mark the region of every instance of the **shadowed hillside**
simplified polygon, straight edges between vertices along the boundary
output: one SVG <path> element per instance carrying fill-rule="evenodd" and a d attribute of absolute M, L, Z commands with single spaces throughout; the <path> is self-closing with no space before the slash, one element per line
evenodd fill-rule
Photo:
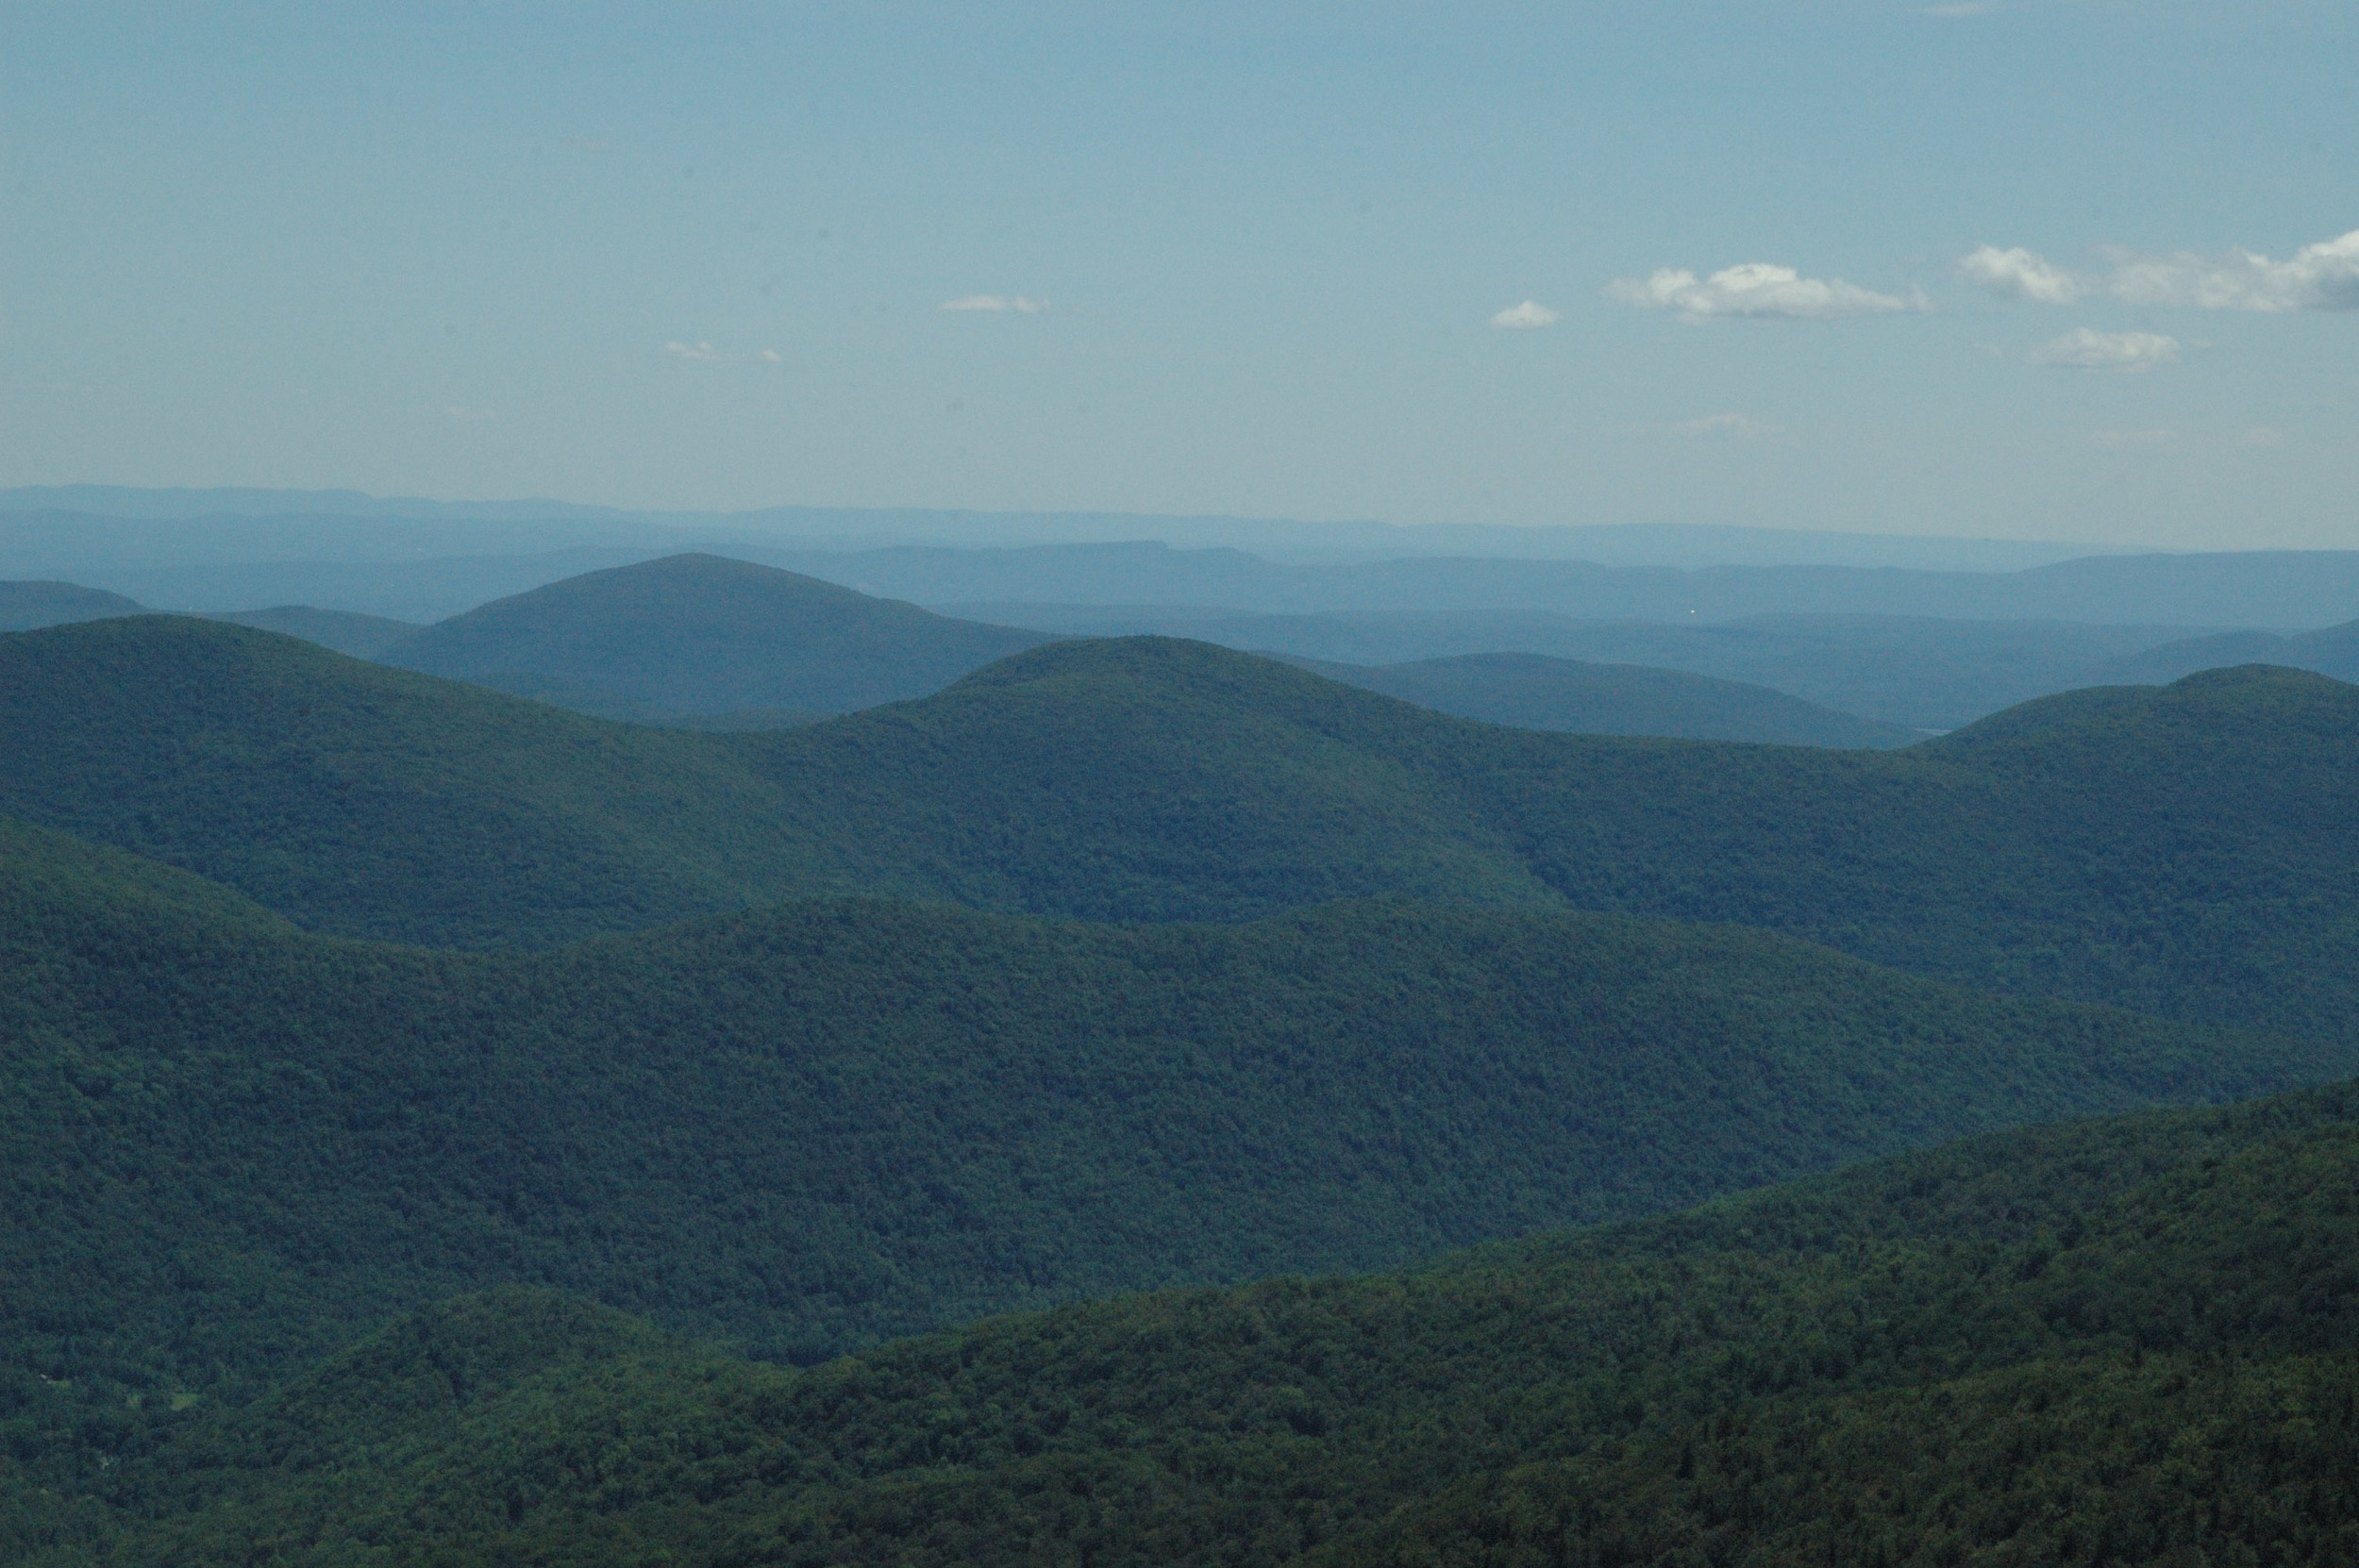
<path fill-rule="evenodd" d="M 1923 739 L 1921 732 L 1834 711 L 1767 688 L 1646 666 L 1584 662 L 1520 653 L 1485 653 L 1371 667 L 1306 659 L 1290 660 L 1330 679 L 1378 692 L 1459 717 L 1514 726 L 1598 734 L 1665 737 L 1833 747 L 1897 747 Z"/>
<path fill-rule="evenodd" d="M 1246 926 L 1111 928 L 853 901 L 791 906 L 530 956 L 467 956 L 311 938 L 196 879 L 38 829 L 0 826 L 0 945 L 12 1091 L 0 1107 L 0 1287 L 13 1303 L 0 1361 L 46 1366 L 104 1405 L 159 1386 L 231 1393 L 404 1303 L 510 1279 L 556 1284 L 794 1358 L 1003 1309 L 1152 1285 L 1389 1265 L 1480 1239 L 1648 1212 L 1856 1158 L 2040 1116 L 2246 1094 L 2348 1072 L 2354 1051 L 2220 1035 L 2101 1009 L 1980 998 L 1769 935 L 1579 915 L 1347 905 Z"/>
<path fill-rule="evenodd" d="M 2074 1124 L 1975 1140 L 1644 1223 L 1493 1248 L 1403 1276 L 1177 1292 L 987 1322 L 799 1373 L 736 1362 L 586 1304 L 518 1290 L 456 1300 L 400 1322 L 249 1410 L 198 1425 L 112 1471 L 61 1475 L 56 1494 L 19 1482 L 20 1516 L 85 1563 L 111 1545 L 114 1560 L 342 1562 L 366 1549 L 436 1564 L 845 1565 L 1526 1564 L 1682 1561 L 2337 1562 L 2359 1518 L 2359 1219 L 2352 1093 L 2345 1087 L 2236 1109 Z"/>
<path fill-rule="evenodd" d="M 763 709 L 842 712 L 929 693 L 983 664 L 1045 641 L 1043 634 L 955 620 L 783 571 L 711 555 L 690 554 L 580 575 L 488 604 L 415 634 L 379 655 L 386 662 L 422 672 L 508 686 L 519 676 L 692 714 Z"/>

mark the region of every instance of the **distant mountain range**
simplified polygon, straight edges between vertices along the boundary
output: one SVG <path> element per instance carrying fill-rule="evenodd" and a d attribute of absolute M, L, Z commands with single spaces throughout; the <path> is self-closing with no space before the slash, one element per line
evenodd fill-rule
<path fill-rule="evenodd" d="M 529 549 L 611 543 L 622 538 L 676 549 L 684 537 L 750 542 L 797 541 L 833 549 L 898 544 L 1000 547 L 1154 540 L 1187 548 L 1235 547 L 1291 560 L 1372 559 L 1398 556 L 1499 556 L 1652 566 L 1818 564 L 2005 572 L 2084 556 L 2141 552 L 2088 543 L 1668 524 L 1540 525 L 1418 525 L 1181 515 L 780 507 L 731 512 L 632 510 L 541 499 L 469 503 L 379 497 L 350 491 L 166 489 L 70 485 L 0 490 L 0 513 L 65 512 L 125 520 L 208 522 L 199 535 L 225 559 L 259 548 L 295 559 L 385 559 L 391 539 L 413 549 L 428 537 L 472 543 L 432 553 L 509 554 Z M 116 536 L 116 549 L 135 539 L 177 540 L 185 556 L 191 529 Z M 477 525 L 432 535 L 420 525 Z"/>
<path fill-rule="evenodd" d="M 1923 731 L 1853 717 L 1757 686 L 1637 665 L 1587 663 L 1524 653 L 1485 653 L 1372 667 L 1308 659 L 1288 660 L 1334 680 L 1391 695 L 1441 712 L 1519 727 L 1588 733 L 1846 747 L 1893 747 L 1922 740 Z"/>

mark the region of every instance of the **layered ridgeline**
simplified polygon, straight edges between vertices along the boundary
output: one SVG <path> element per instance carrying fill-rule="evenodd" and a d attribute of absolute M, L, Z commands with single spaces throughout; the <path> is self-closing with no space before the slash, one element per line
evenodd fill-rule
<path fill-rule="evenodd" d="M 639 718 L 648 713 L 775 714 L 784 723 L 925 695 L 984 664 L 1048 640 L 1044 634 L 949 618 L 789 572 L 706 554 L 687 554 L 573 577 L 493 602 L 415 633 L 373 656 L 401 667 L 472 681 L 611 717 Z"/>
<path fill-rule="evenodd" d="M 201 879 L 32 827 L 0 831 L 0 1036 L 8 1043 L 0 1120 L 0 1361 L 71 1382 L 74 1419 L 138 1425 L 130 1401 L 193 1392 L 222 1398 L 342 1342 L 392 1307 L 508 1279 L 557 1284 L 786 1359 L 1012 1308 L 1155 1284 L 1390 1265 L 1471 1241 L 1661 1209 L 1961 1132 L 2088 1110 L 2250 1094 L 2348 1073 L 2359 1051 L 2211 1032 L 2080 1004 L 1983 998 L 1767 934 L 1590 915 L 1344 905 L 1243 926 L 1113 928 L 855 901 L 788 906 L 539 954 L 471 955 L 316 938 Z"/>
<path fill-rule="evenodd" d="M 2255 667 L 2042 700 L 1905 751 L 1861 752 L 1537 733 L 1473 724 L 1207 644 L 1152 639 L 1055 643 L 997 662 L 932 696 L 778 733 L 707 736 L 603 724 L 478 689 L 351 661 L 294 641 L 209 623 L 142 617 L 0 637 L 0 810 L 201 872 L 319 931 L 447 943 L 550 942 L 789 896 L 859 892 L 1103 920 L 1251 919 L 1315 902 L 1395 893 L 1439 902 L 1585 909 L 1775 927 L 1897 967 L 1983 987 L 2104 1001 L 2184 1018 L 2359 1039 L 2359 689 L 2308 673 Z"/>
<path fill-rule="evenodd" d="M 2348 681 L 2359 679 L 2359 621 L 2314 631 L 2285 636 L 2259 631 L 2236 631 L 2177 641 L 2111 663 L 2103 672 L 2110 681 L 2162 684 L 2199 671 L 2251 663 L 2264 663 L 2312 670 Z"/>
<path fill-rule="evenodd" d="M 1924 732 L 1841 713 L 1763 686 L 1639 665 L 1587 662 L 1507 651 L 1371 666 L 1303 659 L 1289 660 L 1330 679 L 1385 693 L 1444 713 L 1512 726 L 1597 734 L 1676 738 L 1837 747 L 1897 747 L 1924 740 Z"/>
<path fill-rule="evenodd" d="M 800 1372 L 745 1364 L 574 1299 L 515 1289 L 449 1301 L 400 1322 L 249 1409 L 197 1419 L 103 1473 L 17 1475 L 16 1558 L 64 1567 L 91 1562 L 783 1565 L 1211 1564 L 1746 1562 L 2343 1562 L 2359 1518 L 2359 1108 L 2348 1087 L 2225 1110 L 2079 1123 L 1972 1141 L 1637 1225 L 1504 1246 L 1402 1276 L 1178 1292 L 992 1321 Z"/>
<path fill-rule="evenodd" d="M 105 618 L 145 613 L 142 605 L 123 595 L 59 581 L 0 581 L 0 632 L 14 632 Z"/>

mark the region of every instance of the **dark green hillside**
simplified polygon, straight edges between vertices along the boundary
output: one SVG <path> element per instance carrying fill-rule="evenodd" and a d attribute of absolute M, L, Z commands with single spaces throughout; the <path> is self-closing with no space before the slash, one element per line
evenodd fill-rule
<path fill-rule="evenodd" d="M 556 1285 L 787 1358 L 1007 1309 L 1176 1281 L 1390 1265 L 1473 1240 L 1651 1210 L 1959 1132 L 2084 1110 L 2246 1094 L 2348 1072 L 2354 1053 L 2229 1036 L 2064 1003 L 1988 1001 L 1767 935 L 1574 915 L 1347 906 L 1247 926 L 1107 928 L 860 902 L 793 906 L 536 955 L 467 955 L 312 938 L 183 876 L 23 826 L 0 838 L 0 1034 L 8 1080 L 0 1099 L 0 1361 L 74 1385 L 49 1406 L 106 1442 L 131 1442 L 147 1403 L 189 1391 L 228 1397 L 402 1306 L 503 1280 Z M 7 1418 L 55 1432 L 23 1398 Z"/>
<path fill-rule="evenodd" d="M 1722 752 L 1704 761 L 1631 750 L 1560 754 L 1520 777 L 1505 769 L 1494 809 L 1521 826 L 1538 875 L 1576 905 L 1786 929 L 1897 967 L 1987 988 L 2082 996 L 2183 1018 L 2237 1021 L 2349 1039 L 2359 1031 L 2359 689 L 2302 672 L 2251 668 L 2201 674 L 2166 689 L 2110 688 L 2042 699 L 1902 753 Z"/>
<path fill-rule="evenodd" d="M 373 659 L 421 629 L 417 624 L 380 616 L 302 606 L 285 606 L 255 610 L 213 613 L 206 618 L 301 638 L 355 658 Z"/>
<path fill-rule="evenodd" d="M 834 713 L 927 694 L 985 663 L 1046 641 L 1043 634 L 957 620 L 777 569 L 709 555 L 686 554 L 580 575 L 479 607 L 408 638 L 380 655 L 388 663 L 454 678 L 493 681 L 523 676 L 685 712 L 778 709 Z"/>
<path fill-rule="evenodd" d="M 1372 690 L 1456 716 L 1519 727 L 1614 735 L 1648 736 L 1836 747 L 1897 747 L 1923 739 L 1918 731 L 1843 713 L 1760 686 L 1640 665 L 1584 662 L 1523 653 L 1486 653 L 1370 667 L 1313 660 L 1289 660 L 1333 680 Z"/>
<path fill-rule="evenodd" d="M 0 632 L 13 632 L 105 618 L 146 613 L 142 606 L 124 595 L 57 581 L 0 581 Z"/>
<path fill-rule="evenodd" d="M 1052 644 L 997 662 L 931 697 L 785 734 L 737 738 L 751 765 L 795 802 L 795 816 L 858 826 L 847 851 L 871 857 L 862 868 L 884 890 L 995 909 L 1107 920 L 1250 919 L 1294 906 L 1393 893 L 1440 901 L 1545 905 L 1556 900 L 1528 871 L 1502 827 L 1468 803 L 1461 776 L 1518 738 L 1206 644 L 1157 638 Z"/>
<path fill-rule="evenodd" d="M 779 794 L 708 738 L 605 724 L 476 688 L 364 663 L 292 638 L 196 619 L 140 616 L 0 639 L 0 810 L 191 869 L 229 885 L 307 926 L 356 935 L 463 944 L 520 939 L 546 942 L 610 928 L 649 926 L 828 880 L 828 847 L 782 818 Z"/>
<path fill-rule="evenodd" d="M 1447 902 L 1574 908 L 1779 928 L 1895 967 L 1981 987 L 2113 1003 L 2175 1017 L 2359 1041 L 2359 688 L 2301 672 L 2256 667 L 2041 700 L 1932 742 L 1886 753 L 1549 734 L 1473 724 L 1208 644 L 1152 639 L 1052 644 L 1004 659 L 932 696 L 782 732 L 708 736 L 608 725 L 232 627 L 158 616 L 0 637 L 0 809 L 202 872 L 318 930 L 446 942 L 547 942 L 783 897 L 852 892 L 1104 920 L 1252 919 L 1315 902 L 1394 894 Z"/>
<path fill-rule="evenodd" d="M 204 1422 L 103 1476 L 109 1515 L 58 1518 L 56 1534 L 112 1532 L 125 1560 L 687 1565 L 1465 1563 L 2348 1561 L 2359 1509 L 2359 1112 L 2349 1087 L 2224 1110 L 2084 1122 L 1975 1140 L 1640 1224 L 1494 1248 L 1404 1276 L 1178 1292 L 992 1321 L 795 1374 L 733 1363 L 577 1304 L 515 1291 L 451 1303 L 398 1324 L 245 1412 Z"/>

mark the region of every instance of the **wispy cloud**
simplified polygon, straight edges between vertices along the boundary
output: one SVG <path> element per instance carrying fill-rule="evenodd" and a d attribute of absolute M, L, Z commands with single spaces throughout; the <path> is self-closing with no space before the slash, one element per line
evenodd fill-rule
<path fill-rule="evenodd" d="M 1029 315 L 1043 313 L 1046 309 L 1046 305 L 1021 295 L 1006 296 L 984 294 L 974 294 L 952 299 L 943 303 L 938 309 L 945 311 L 970 312 L 1006 312 Z"/>
<path fill-rule="evenodd" d="M 2359 309 L 2359 229 L 2334 239 L 2304 246 L 2284 262 L 2245 250 L 2212 259 L 2185 253 L 2167 257 L 2125 259 L 2117 264 L 2111 287 L 2116 296 L 2129 303 L 2268 312 Z"/>
<path fill-rule="evenodd" d="M 1720 436 L 1751 439 L 1774 434 L 1776 427 L 1737 412 L 1723 412 L 1674 424 L 1668 427 L 1675 433 L 1694 437 Z"/>
<path fill-rule="evenodd" d="M 781 363 L 781 356 L 775 350 L 766 348 L 759 352 L 758 358 L 765 362 L 774 363 Z"/>
<path fill-rule="evenodd" d="M 2134 331 L 2104 334 L 2083 326 L 2061 335 L 2031 352 L 2029 359 L 2034 363 L 2060 369 L 2140 374 L 2178 361 L 2181 346 L 2179 340 L 2166 335 Z"/>
<path fill-rule="evenodd" d="M 1728 317 L 1825 320 L 1931 309 L 1920 292 L 1905 297 L 1877 292 L 1837 279 L 1803 278 L 1793 267 L 1755 262 L 1730 267 L 1700 280 L 1690 271 L 1664 268 L 1643 280 L 1618 279 L 1608 287 L 1611 297 L 1641 308 L 1673 309 L 1691 321 Z"/>
<path fill-rule="evenodd" d="M 1994 0 L 1955 0 L 1955 3 L 1937 4 L 1922 8 L 1920 14 L 1933 17 L 1953 18 L 1989 14 L 1999 8 Z"/>
<path fill-rule="evenodd" d="M 477 408 L 461 406 L 448 406 L 444 411 L 450 417 L 465 421 L 477 422 L 494 420 L 496 416 L 494 410 L 485 408 Z"/>
<path fill-rule="evenodd" d="M 2273 312 L 2359 309 L 2359 229 L 2334 239 L 2304 246 L 2283 262 L 2247 250 L 2211 258 L 2187 251 L 2163 256 L 2116 255 L 2111 272 L 2094 276 L 2054 266 L 2031 250 L 1983 245 L 1958 262 L 1962 275 L 2000 295 L 2039 303 L 2068 304 L 2100 292 L 2129 305 Z"/>
<path fill-rule="evenodd" d="M 1960 260 L 1957 270 L 1968 279 L 2000 296 L 2041 303 L 2069 304 L 2082 297 L 2085 285 L 2072 273 L 2050 264 L 2037 253 L 2019 247 L 2003 250 L 1985 244 Z"/>
<path fill-rule="evenodd" d="M 2241 433 L 2236 439 L 2237 444 L 2257 447 L 2278 447 L 2287 443 L 2288 438 L 2284 433 L 2269 427 L 2256 426 Z"/>
<path fill-rule="evenodd" d="M 2117 450 L 2153 448 L 2169 444 L 2174 440 L 2174 433 L 2167 429 L 2116 430 L 2101 429 L 2091 432 L 2088 439 L 2092 444 L 2101 448 Z"/>
<path fill-rule="evenodd" d="M 1560 316 L 1558 311 L 1528 299 L 1515 306 L 1499 311 L 1488 319 L 1492 328 L 1528 330 L 1548 327 L 1558 323 Z"/>

